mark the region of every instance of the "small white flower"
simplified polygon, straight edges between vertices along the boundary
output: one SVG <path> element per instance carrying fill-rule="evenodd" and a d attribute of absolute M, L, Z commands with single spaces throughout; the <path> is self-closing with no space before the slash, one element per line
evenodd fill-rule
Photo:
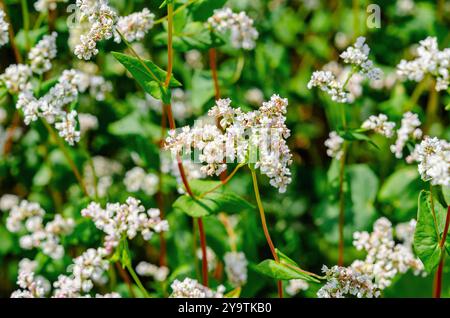
<path fill-rule="evenodd" d="M 344 91 L 343 84 L 337 81 L 334 75 L 329 71 L 315 71 L 312 75 L 310 80 L 307 85 L 308 90 L 314 87 L 319 87 L 323 91 L 330 95 L 331 99 L 339 103 L 345 103 L 349 101 L 349 97 L 348 93 Z"/>
<path fill-rule="evenodd" d="M 223 294 L 225 290 L 224 286 L 220 285 L 217 289 L 217 291 L 214 291 L 202 285 L 195 280 L 190 278 L 186 278 L 182 281 L 176 280 L 171 284 L 172 291 L 171 298 L 223 298 L 224 296 Z"/>
<path fill-rule="evenodd" d="M 141 276 L 148 276 L 153 277 L 156 281 L 161 282 L 166 280 L 168 276 L 169 272 L 169 268 L 165 266 L 158 267 L 158 266 L 151 264 L 147 262 L 141 262 L 137 265 L 136 270 L 136 272 Z"/>
<path fill-rule="evenodd" d="M 416 276 L 425 272 L 422 262 L 414 256 L 412 245 L 412 239 L 415 227 L 415 222 L 414 220 L 409 223 L 407 228 L 397 227 L 397 237 L 404 243 L 395 243 L 393 236 L 393 231 L 391 222 L 384 217 L 377 220 L 374 225 L 372 233 L 364 232 L 355 232 L 353 235 L 354 240 L 353 245 L 359 250 L 364 250 L 368 253 L 364 260 L 357 260 L 352 263 L 351 267 L 356 271 L 362 274 L 369 276 L 380 290 L 390 286 L 396 275 L 407 272 L 411 268 Z"/>
<path fill-rule="evenodd" d="M 8 24 L 5 20 L 5 13 L 4 11 L 0 9 L 0 47 L 8 43 L 9 41 L 9 32 L 8 34 L 9 26 L 9 22 Z"/>
<path fill-rule="evenodd" d="M 403 155 L 403 150 L 407 142 L 411 139 L 416 140 L 422 138 L 422 132 L 419 127 L 421 123 L 418 117 L 418 115 L 411 112 L 408 112 L 403 115 L 400 128 L 397 131 L 397 139 L 394 145 L 390 145 L 391 152 L 394 153 L 396 158 L 400 159 Z"/>
<path fill-rule="evenodd" d="M 150 196 L 154 195 L 158 191 L 159 185 L 159 177 L 155 174 L 151 173 L 147 173 L 140 167 L 135 167 L 130 170 L 125 174 L 124 183 L 126 187 L 128 192 L 135 192 L 142 191 Z"/>
<path fill-rule="evenodd" d="M 447 90 L 449 85 L 450 78 L 449 74 L 450 62 L 450 48 L 447 48 L 442 51 L 439 50 L 436 37 L 427 37 L 427 38 L 419 42 L 419 46 L 417 50 L 417 58 L 411 61 L 401 60 L 397 67 L 397 74 L 403 79 L 419 82 L 424 78 L 426 74 L 430 74 L 436 78 L 436 85 L 435 87 L 436 91 Z"/>
<path fill-rule="evenodd" d="M 424 181 L 430 181 L 432 185 L 450 186 L 450 143 L 444 140 L 441 140 L 435 137 L 432 138 L 427 136 L 421 143 L 416 146 L 412 156 L 418 163 L 418 170 L 421 176 Z"/>
<path fill-rule="evenodd" d="M 66 141 L 69 145 L 73 145 L 80 140 L 80 132 L 76 130 L 76 126 L 77 124 L 76 120 L 77 116 L 77 112 L 73 110 L 72 111 L 68 113 L 67 112 L 63 118 L 62 116 L 62 121 L 60 122 L 55 123 L 55 127 L 58 131 L 60 136 L 66 140 Z"/>
<path fill-rule="evenodd" d="M 344 298 L 349 295 L 359 298 L 369 298 L 378 297 L 380 293 L 376 286 L 372 282 L 369 276 L 359 273 L 351 268 L 333 266 L 331 269 L 324 265 L 321 271 L 326 275 L 327 282 L 317 293 L 318 298 Z"/>
<path fill-rule="evenodd" d="M 98 229 L 102 230 L 106 234 L 105 241 L 105 248 L 108 253 L 111 253 L 119 243 L 120 239 L 125 235 L 132 240 L 139 232 L 145 240 L 150 240 L 153 233 L 167 232 L 169 228 L 168 222 L 161 219 L 159 210 L 155 209 L 150 209 L 146 211 L 144 207 L 140 204 L 140 201 L 132 197 L 128 197 L 125 204 L 113 203 L 107 203 L 105 210 L 97 203 L 93 202 L 86 208 L 81 211 L 81 215 L 92 219 Z"/>
<path fill-rule="evenodd" d="M 224 8 L 215 10 L 213 16 L 208 19 L 208 23 L 216 32 L 223 33 L 229 31 L 231 35 L 231 40 L 232 46 L 238 49 L 253 50 L 256 44 L 255 42 L 259 35 L 253 24 L 253 20 L 247 16 L 245 12 L 234 13 L 230 8 Z"/>
<path fill-rule="evenodd" d="M 16 94 L 27 89 L 29 81 L 32 75 L 32 71 L 30 67 L 26 65 L 20 64 L 7 66 L 4 74 L 0 75 L 0 82 L 4 82 L 3 83 L 11 94 Z"/>
<path fill-rule="evenodd" d="M 225 269 L 229 281 L 234 287 L 243 286 L 247 281 L 247 270 L 248 262 L 243 252 L 228 252 L 224 255 Z"/>
<path fill-rule="evenodd" d="M 370 116 L 361 126 L 363 129 L 372 130 L 375 132 L 388 138 L 391 138 L 394 134 L 394 130 L 395 124 L 394 122 L 390 122 L 388 121 L 388 117 L 384 114 L 380 114 L 377 116 L 373 116 L 375 115 Z"/>
<path fill-rule="evenodd" d="M 208 245 L 206 248 L 206 255 L 208 266 L 208 271 L 212 272 L 213 271 L 216 269 L 217 263 L 217 258 L 215 253 Z M 203 258 L 202 248 L 198 248 L 196 252 L 197 258 L 200 260 L 204 259 Z"/>
<path fill-rule="evenodd" d="M 57 33 L 55 31 L 50 35 L 45 35 L 42 40 L 39 41 L 36 46 L 31 49 L 28 55 L 28 58 L 30 62 L 30 66 L 33 72 L 39 75 L 44 73 L 50 70 L 52 66 L 51 60 L 55 58 L 57 53 L 56 42 Z"/>
<path fill-rule="evenodd" d="M 343 154 L 343 147 L 344 139 L 337 134 L 337 132 L 333 131 L 329 133 L 329 137 L 324 143 L 324 144 L 327 148 L 327 155 L 338 160 L 340 160 Z"/>
<path fill-rule="evenodd" d="M 98 129 L 98 121 L 97 117 L 91 114 L 85 113 L 81 113 L 77 115 L 79 116 L 78 117 L 80 128 L 80 133 L 83 134 L 87 132 L 87 131 L 94 130 Z"/>
<path fill-rule="evenodd" d="M 5 212 L 11 210 L 13 207 L 18 205 L 19 203 L 19 197 L 15 195 L 11 194 L 4 194 L 0 199 L 0 210 L 5 211 Z"/>
<path fill-rule="evenodd" d="M 6 222 L 7 229 L 11 232 L 18 233 L 27 232 L 20 237 L 19 242 L 20 246 L 25 249 L 40 248 L 43 253 L 54 259 L 61 259 L 64 254 L 64 249 L 60 242 L 60 236 L 69 234 L 73 231 L 74 225 L 73 219 L 63 219 L 60 215 L 56 215 L 53 220 L 44 224 L 45 211 L 41 208 L 39 204 L 30 202 L 23 200 L 19 204 L 12 207 L 8 215 Z"/>
<path fill-rule="evenodd" d="M 370 47 L 365 43 L 365 37 L 358 37 L 354 45 L 347 48 L 340 56 L 344 61 L 344 63 L 349 64 L 356 68 L 361 74 L 366 76 L 370 80 L 378 80 L 381 78 L 382 72 L 379 68 L 375 68 L 372 61 L 369 58 Z"/>
<path fill-rule="evenodd" d="M 289 280 L 289 282 L 285 289 L 286 289 L 286 293 L 292 296 L 294 296 L 300 292 L 300 291 L 304 291 L 308 289 L 309 288 L 309 284 L 305 281 L 300 279 L 291 279 L 293 280 Z"/>
<path fill-rule="evenodd" d="M 151 13 L 149 9 L 145 8 L 140 12 L 136 12 L 124 17 L 120 17 L 116 24 L 115 42 L 119 43 L 121 42 L 121 38 L 117 31 L 121 33 L 125 38 L 128 42 L 132 42 L 142 40 L 147 32 L 153 27 L 155 15 Z"/>

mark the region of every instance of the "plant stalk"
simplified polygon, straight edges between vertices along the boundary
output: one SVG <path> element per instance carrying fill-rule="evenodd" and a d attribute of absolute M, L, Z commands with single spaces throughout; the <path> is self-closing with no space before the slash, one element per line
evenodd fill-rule
<path fill-rule="evenodd" d="M 255 171 L 251 169 L 252 178 L 254 191 L 259 211 L 264 234 L 269 247 L 273 257 L 276 262 L 279 263 L 279 258 L 277 254 L 273 243 L 268 230 L 265 214 L 260 195 L 257 178 Z M 279 298 L 283 298 L 283 294 L 282 283 L 280 279 L 277 283 L 278 291 Z"/>
<path fill-rule="evenodd" d="M 450 221 L 450 206 L 448 206 L 447 211 L 446 220 L 443 233 L 442 236 L 439 246 L 441 250 L 441 255 L 437 271 L 435 275 L 433 297 L 436 298 L 440 298 L 441 296 L 442 284 L 442 276 L 444 264 L 445 256 L 446 252 L 445 251 L 445 244 L 447 237 L 449 229 Z"/>
<path fill-rule="evenodd" d="M 57 144 L 60 149 L 65 157 L 83 192 L 87 197 L 91 197 L 90 196 L 85 185 L 85 183 L 75 163 L 71 157 L 64 143 L 60 138 L 53 130 L 51 126 L 45 121 L 47 120 L 42 120 L 43 123 L 49 133 Z"/>

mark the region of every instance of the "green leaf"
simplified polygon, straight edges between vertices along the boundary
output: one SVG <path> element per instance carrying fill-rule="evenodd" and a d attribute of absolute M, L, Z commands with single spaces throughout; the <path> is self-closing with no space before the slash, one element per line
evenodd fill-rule
<path fill-rule="evenodd" d="M 432 273 L 437 266 L 440 260 L 442 250 L 439 248 L 439 244 L 443 230 L 445 221 L 445 209 L 434 199 L 434 208 L 436 220 L 433 216 L 431 199 L 429 191 L 421 191 L 418 201 L 418 212 L 416 229 L 414 235 L 414 248 L 416 253 L 423 263 L 427 272 Z"/>
<path fill-rule="evenodd" d="M 262 275 L 268 276 L 275 279 L 282 280 L 302 279 L 303 280 L 313 282 L 319 282 L 317 279 L 305 273 L 288 266 L 282 263 L 278 263 L 273 260 L 265 260 L 260 263 L 253 268 Z"/>
<path fill-rule="evenodd" d="M 180 197 L 173 203 L 173 208 L 177 209 L 193 217 L 201 217 L 221 212 L 234 213 L 247 209 L 254 209 L 254 206 L 234 193 L 225 191 L 221 188 L 209 193 L 200 199 L 191 197 L 187 194 Z M 203 193 L 210 190 L 221 182 L 209 181 L 195 180 L 190 182 L 191 188 L 195 196 L 199 196 Z"/>
<path fill-rule="evenodd" d="M 140 60 L 134 57 L 124 54 L 117 52 L 112 52 L 112 55 L 126 68 L 145 91 L 157 99 L 161 99 L 162 95 L 160 88 L 162 84 L 165 80 L 167 72 L 158 67 L 157 65 L 152 62 L 148 60 Z M 182 86 L 181 83 L 172 76 L 168 87 L 177 87 Z"/>
<path fill-rule="evenodd" d="M 125 268 L 132 265 L 131 261 L 130 254 L 128 246 L 128 242 L 126 237 L 125 237 L 120 240 L 119 244 L 116 249 L 115 252 L 111 258 L 112 261 L 119 261 L 121 264 L 123 268 Z"/>
<path fill-rule="evenodd" d="M 239 298 L 241 293 L 241 287 L 238 287 L 234 289 L 224 295 L 225 298 Z"/>
<path fill-rule="evenodd" d="M 358 129 L 359 130 L 353 130 L 339 131 L 338 134 L 344 139 L 348 141 L 365 141 L 372 145 L 376 148 L 379 149 L 379 148 L 368 136 L 363 133 Z"/>
<path fill-rule="evenodd" d="M 40 39 L 40 38 L 48 32 L 48 28 L 49 27 L 45 26 L 35 30 L 29 30 L 28 33 L 28 38 L 30 47 L 33 47 Z M 25 33 L 24 29 L 21 29 L 17 34 L 15 38 L 16 45 L 17 45 L 20 50 L 24 52 L 27 51 L 26 44 L 26 40 Z"/>
<path fill-rule="evenodd" d="M 201 0 L 196 2 L 196 3 L 189 7 L 189 10 L 192 14 L 192 16 L 195 21 L 199 21 L 203 22 L 213 15 L 215 9 L 217 9 L 222 8 L 227 1 L 228 0 L 213 0 L 215 1 L 207 0 Z"/>
<path fill-rule="evenodd" d="M 442 192 L 445 202 L 449 207 L 450 204 L 450 187 L 442 186 Z"/>
<path fill-rule="evenodd" d="M 195 71 L 192 80 L 192 103 L 193 107 L 198 108 L 202 108 L 210 99 L 214 97 L 214 86 L 212 78 L 209 72 Z"/>
<path fill-rule="evenodd" d="M 379 199 L 384 202 L 393 201 L 397 198 L 401 198 L 411 183 L 416 181 L 418 179 L 419 175 L 416 167 L 406 167 L 396 171 L 388 177 L 382 186 L 378 195 Z"/>
<path fill-rule="evenodd" d="M 159 138 L 160 134 L 160 128 L 156 125 L 145 119 L 139 112 L 135 111 L 119 120 L 110 124 L 108 127 L 108 131 L 112 134 L 118 136 L 136 135 L 140 136 L 151 137 Z"/>

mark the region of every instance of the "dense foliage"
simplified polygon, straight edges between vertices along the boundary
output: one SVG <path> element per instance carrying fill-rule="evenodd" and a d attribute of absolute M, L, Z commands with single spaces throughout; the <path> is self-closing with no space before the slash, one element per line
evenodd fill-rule
<path fill-rule="evenodd" d="M 449 253 L 450 191 L 450 88 L 450 5 L 449 1 L 377 0 L 375 6 L 366 1 L 278 0 L 173 0 L 158 1 L 88 0 L 0 0 L 0 268 L 0 297 L 22 297 L 278 297 L 450 297 L 450 262 L 444 262 Z M 270 141 L 264 140 L 267 128 L 272 133 Z M 221 151 L 226 144 L 228 161 Z"/>

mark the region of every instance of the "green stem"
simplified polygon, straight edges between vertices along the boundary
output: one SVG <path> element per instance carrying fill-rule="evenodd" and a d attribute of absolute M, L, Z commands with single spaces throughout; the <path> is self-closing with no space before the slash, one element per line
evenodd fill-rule
<path fill-rule="evenodd" d="M 345 214 L 345 204 L 344 181 L 345 172 L 346 150 L 346 144 L 344 141 L 343 148 L 343 152 L 342 156 L 340 160 L 339 183 L 339 224 L 339 228 L 338 263 L 339 266 L 343 266 L 344 262 L 344 236 Z"/>
<path fill-rule="evenodd" d="M 354 39 L 355 39 L 359 36 L 360 32 L 360 23 L 359 19 L 360 13 L 359 8 L 360 10 L 360 1 L 358 0 L 354 0 L 352 1 L 353 7 L 353 11 L 354 35 Z"/>
<path fill-rule="evenodd" d="M 254 192 L 258 207 L 259 211 L 264 234 L 267 242 L 268 244 L 273 257 L 276 262 L 279 263 L 279 259 L 277 254 L 273 243 L 268 230 L 265 214 L 262 202 L 260 196 L 260 195 L 257 178 L 255 171 L 251 168 L 252 179 L 253 183 Z M 278 281 L 277 285 L 278 287 L 278 293 L 280 298 L 284 297 L 283 296 L 283 293 L 281 281 Z"/>
<path fill-rule="evenodd" d="M 139 288 L 143 294 L 145 298 L 150 298 L 150 297 L 147 291 L 143 285 L 139 278 L 130 264 L 127 264 L 126 267 L 129 272 L 131 275 L 134 281 Z"/>
<path fill-rule="evenodd" d="M 90 197 L 86 188 L 85 183 L 75 163 L 72 159 L 64 143 L 61 139 L 54 131 L 52 127 L 47 123 L 45 119 L 42 120 L 42 121 L 47 130 L 57 144 L 59 148 L 62 152 L 66 159 L 80 186 L 85 196 Z"/>
<path fill-rule="evenodd" d="M 35 22 L 33 28 L 33 30 L 35 30 L 39 29 L 46 17 L 46 13 L 42 12 L 41 12 Z"/>
<path fill-rule="evenodd" d="M 428 85 L 429 77 L 427 76 L 418 84 L 416 86 L 412 94 L 410 99 L 407 102 L 404 107 L 404 111 L 407 112 L 407 111 L 411 111 L 414 106 L 417 102 L 420 97 L 427 87 Z"/>
<path fill-rule="evenodd" d="M 199 0 L 190 0 L 173 11 L 173 16 L 177 14 L 183 10 L 185 8 L 190 5 L 194 3 Z M 155 25 L 162 23 L 166 20 L 168 19 L 168 15 L 155 21 L 154 24 Z"/>
<path fill-rule="evenodd" d="M 30 41 L 29 37 L 30 23 L 29 13 L 27 0 L 21 0 L 22 15 L 23 19 L 24 35 L 25 33 L 26 49 L 29 50 L 30 48 Z"/>
<path fill-rule="evenodd" d="M 138 60 L 145 69 L 146 69 L 156 82 L 162 85 L 162 83 L 159 79 L 150 69 L 145 63 L 142 59 L 133 48 L 130 43 L 126 40 L 122 33 L 117 29 L 116 30 L 117 32 L 130 51 Z"/>
<path fill-rule="evenodd" d="M 201 199 L 202 198 L 208 194 L 215 191 L 216 190 L 228 183 L 241 167 L 242 167 L 246 164 L 239 164 L 222 182 L 209 190 L 201 194 L 197 197 L 197 199 Z"/>

